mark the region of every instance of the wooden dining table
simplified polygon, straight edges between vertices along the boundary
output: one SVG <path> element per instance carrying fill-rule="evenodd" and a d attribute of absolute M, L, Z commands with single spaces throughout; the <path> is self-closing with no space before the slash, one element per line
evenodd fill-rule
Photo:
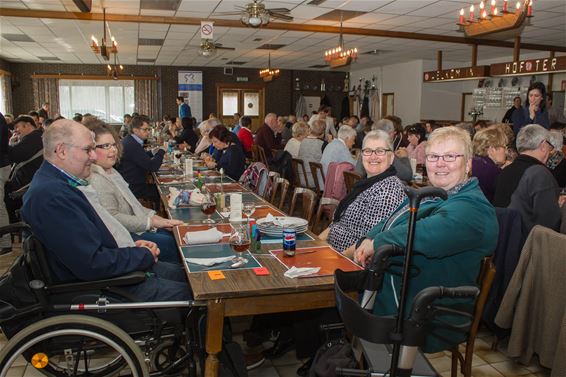
<path fill-rule="evenodd" d="M 219 370 L 219 354 L 222 349 L 224 319 L 228 317 L 245 316 L 335 307 L 334 279 L 332 275 L 328 276 L 297 278 L 288 278 L 283 275 L 288 269 L 268 251 L 282 248 L 282 243 L 261 244 L 261 253 L 254 253 L 253 257 L 268 271 L 268 275 L 257 275 L 254 269 L 239 268 L 223 270 L 224 279 L 212 280 L 207 270 L 202 272 L 191 272 L 184 255 L 190 247 L 178 247 L 195 301 L 205 301 L 208 310 L 206 327 L 205 350 L 207 354 L 204 375 L 208 377 L 217 377 Z M 167 185 L 158 185 L 164 204 L 167 208 L 167 214 L 172 218 L 180 218 L 187 224 L 200 223 L 203 217 L 191 218 L 181 213 L 192 213 L 196 216 L 198 208 L 174 209 L 168 207 Z M 242 187 L 243 195 L 254 198 L 257 205 L 257 214 L 264 217 L 271 209 L 274 216 L 281 213 L 275 207 L 252 192 Z M 316 246 L 327 246 L 328 244 L 309 232 L 311 241 L 297 241 L 297 248 Z M 220 215 L 212 216 L 222 222 L 228 222 Z M 182 245 L 178 232 L 174 232 L 179 245 Z"/>

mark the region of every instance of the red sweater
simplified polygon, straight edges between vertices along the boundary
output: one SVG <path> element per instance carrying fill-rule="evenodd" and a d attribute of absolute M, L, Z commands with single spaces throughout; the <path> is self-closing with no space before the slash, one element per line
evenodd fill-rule
<path fill-rule="evenodd" d="M 251 152 L 253 141 L 253 136 L 250 130 L 246 128 L 242 127 L 238 132 L 237 136 L 239 139 L 246 154 L 250 154 Z"/>

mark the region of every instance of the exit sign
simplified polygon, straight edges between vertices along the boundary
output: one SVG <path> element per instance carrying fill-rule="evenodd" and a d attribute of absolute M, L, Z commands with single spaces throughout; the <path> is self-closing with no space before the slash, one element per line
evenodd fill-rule
<path fill-rule="evenodd" d="M 241 77 L 237 76 L 236 79 L 237 82 L 248 82 L 248 77 Z"/>

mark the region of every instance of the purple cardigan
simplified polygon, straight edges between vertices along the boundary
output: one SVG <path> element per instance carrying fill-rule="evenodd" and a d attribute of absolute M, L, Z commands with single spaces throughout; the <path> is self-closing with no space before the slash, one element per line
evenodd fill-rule
<path fill-rule="evenodd" d="M 497 178 L 500 173 L 501 173 L 501 169 L 494 163 L 492 159 L 487 156 L 474 156 L 472 162 L 472 176 L 477 177 L 479 182 L 479 185 L 482 191 L 488 200 L 492 203 L 494 196 Z"/>

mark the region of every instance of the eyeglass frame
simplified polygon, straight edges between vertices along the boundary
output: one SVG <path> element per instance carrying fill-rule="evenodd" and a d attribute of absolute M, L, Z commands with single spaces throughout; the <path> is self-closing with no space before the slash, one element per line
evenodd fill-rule
<path fill-rule="evenodd" d="M 103 144 L 99 144 L 95 145 L 95 148 L 97 149 L 110 150 L 113 146 L 113 148 L 118 149 L 118 147 L 117 143 L 105 143 Z"/>
<path fill-rule="evenodd" d="M 386 148 L 377 148 L 373 149 L 369 148 L 365 148 L 361 150 L 361 154 L 366 157 L 370 157 L 374 154 L 377 156 L 382 157 L 380 156 L 385 156 L 387 152 L 392 152 L 392 149 Z M 367 153 L 368 151 L 369 153 L 369 154 Z"/>
<path fill-rule="evenodd" d="M 425 157 L 426 161 L 431 162 L 437 162 L 441 159 L 445 162 L 455 162 L 458 157 L 463 157 L 466 155 L 462 154 L 446 154 L 442 155 L 432 154 L 426 154 Z M 445 158 L 449 158 L 448 160 Z"/>
<path fill-rule="evenodd" d="M 78 148 L 79 149 L 87 153 L 88 154 L 92 153 L 96 151 L 96 145 L 92 146 L 92 145 L 88 147 L 84 147 L 70 143 L 63 142 L 62 144 L 72 147 Z"/>
<path fill-rule="evenodd" d="M 550 152 L 554 151 L 555 147 L 554 146 L 548 139 L 544 139 L 543 142 L 545 142 L 550 148 Z"/>

